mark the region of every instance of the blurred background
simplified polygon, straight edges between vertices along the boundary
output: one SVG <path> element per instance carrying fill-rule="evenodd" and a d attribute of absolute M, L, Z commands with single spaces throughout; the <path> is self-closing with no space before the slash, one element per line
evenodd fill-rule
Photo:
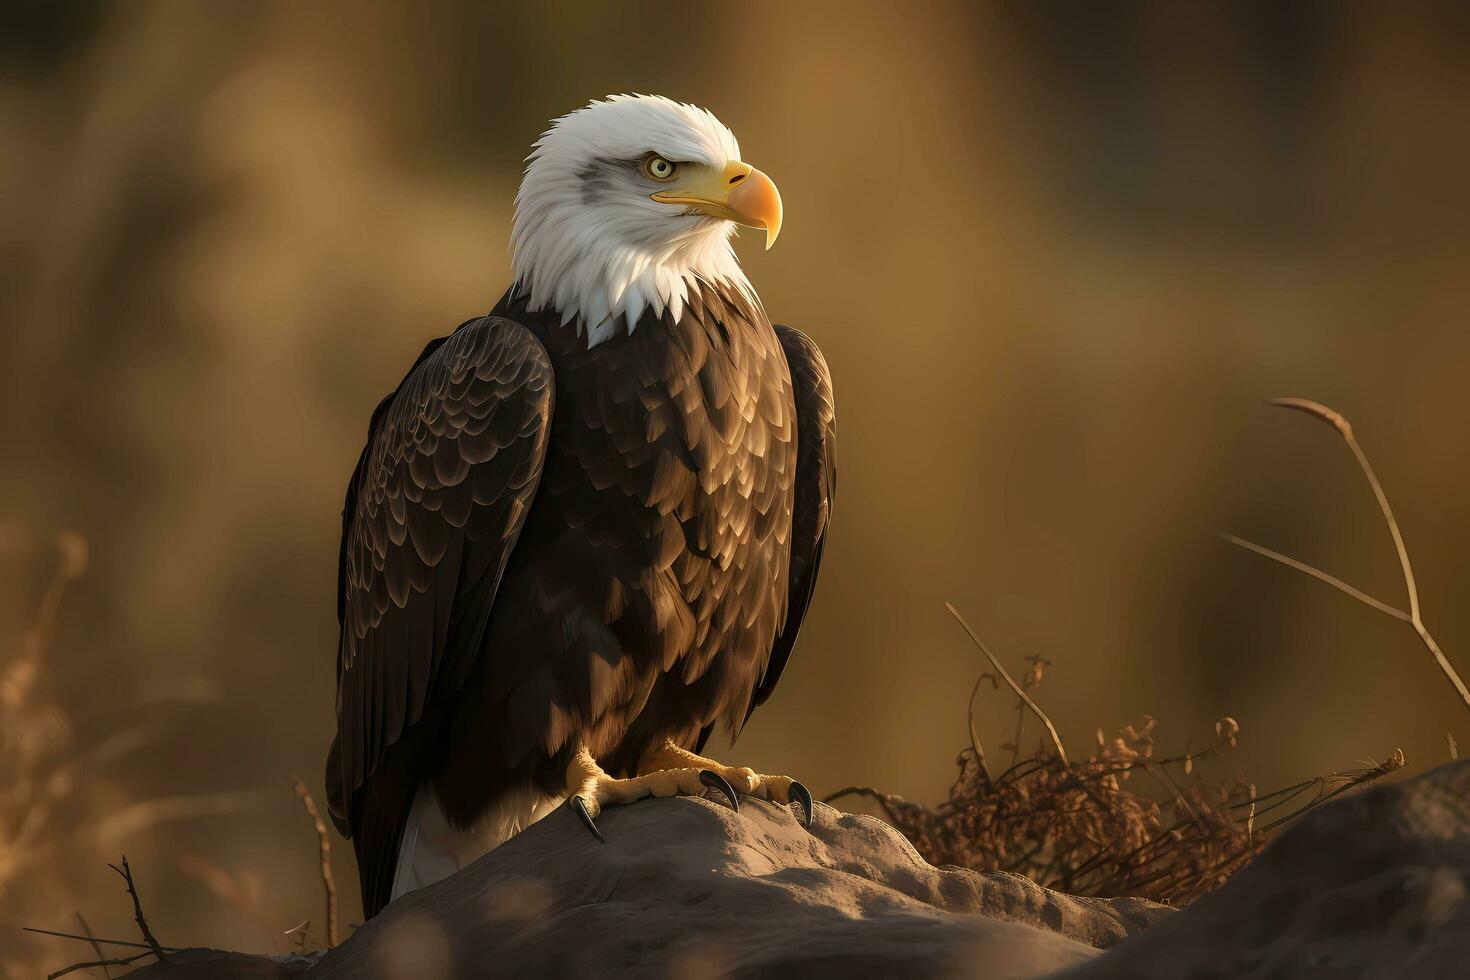
<path fill-rule="evenodd" d="M 0 15 L 0 680 L 5 715 L 0 819 L 0 967 L 18 975 L 83 958 L 87 948 L 18 934 L 21 924 L 131 936 L 127 898 L 105 863 L 126 850 L 162 942 L 268 950 L 304 918 L 322 935 L 314 835 L 289 782 L 298 773 L 321 801 L 322 760 L 334 726 L 335 568 L 342 495 L 376 401 L 396 384 L 425 342 L 490 307 L 507 285 L 510 208 L 523 156 L 550 118 L 612 91 L 658 92 L 712 108 L 783 190 L 788 218 L 778 249 L 739 249 L 773 318 L 802 327 L 825 350 L 838 386 L 841 488 L 818 595 L 779 693 L 749 727 L 730 760 L 798 775 L 820 795 L 854 782 L 937 803 L 966 741 L 966 695 L 983 662 L 942 607 L 952 600 L 1018 675 L 1030 654 L 1053 661 L 1038 697 L 1074 750 L 1148 712 L 1171 751 L 1208 745 L 1226 713 L 1244 729 L 1232 764 L 1264 788 L 1404 749 L 1413 773 L 1447 760 L 1446 731 L 1470 741 L 1464 710 L 1407 626 L 1215 537 L 1228 529 L 1318 565 L 1398 605 L 1406 602 L 1390 540 L 1346 448 L 1319 422 L 1263 407 L 1268 395 L 1307 395 L 1344 411 L 1379 470 L 1417 566 L 1426 618 L 1452 658 L 1470 668 L 1469 402 L 1461 389 L 1470 357 L 1470 12 L 1462 3 L 1088 2 L 868 4 L 97 3 L 11 2 Z M 981 736 L 998 745 L 1015 702 L 995 693 L 977 704 Z M 346 922 L 359 917 L 350 845 L 336 842 Z"/>

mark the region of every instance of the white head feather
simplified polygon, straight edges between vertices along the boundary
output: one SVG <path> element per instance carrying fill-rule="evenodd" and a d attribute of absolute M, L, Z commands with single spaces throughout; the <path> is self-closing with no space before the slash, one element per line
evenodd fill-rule
<path fill-rule="evenodd" d="M 660 315 L 666 310 L 679 319 L 692 281 L 728 282 L 754 300 L 755 296 L 730 243 L 737 225 L 726 219 L 687 213 L 685 208 L 652 200 L 636 162 L 652 151 L 667 159 L 703 163 L 718 171 L 741 156 L 734 134 L 708 111 L 657 96 L 616 94 L 557 119 L 535 145 L 517 195 L 511 241 L 516 288 L 528 296 L 530 310 L 556 309 L 565 325 L 576 319 L 592 347 L 614 335 L 621 320 L 631 332 L 646 309 Z"/>

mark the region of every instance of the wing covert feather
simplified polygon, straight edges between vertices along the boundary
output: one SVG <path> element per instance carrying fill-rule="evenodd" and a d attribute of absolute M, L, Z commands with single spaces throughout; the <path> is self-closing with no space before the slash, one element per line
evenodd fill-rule
<path fill-rule="evenodd" d="M 797 416 L 797 470 L 795 482 L 787 616 L 776 639 L 765 673 L 753 694 L 745 719 L 771 696 L 791 653 L 814 590 L 831 514 L 836 484 L 835 441 L 835 408 L 831 378 L 825 359 L 814 342 L 802 332 L 778 323 L 774 328 L 786 356 L 791 376 Z"/>
<path fill-rule="evenodd" d="M 429 345 L 402 384 L 375 410 L 368 441 L 348 488 L 339 574 L 338 734 L 329 768 L 329 795 L 334 815 L 347 833 L 352 829 L 351 800 L 407 728 L 419 721 L 428 705 L 458 689 L 479 653 L 495 591 L 537 489 L 549 434 L 554 394 L 552 367 L 540 342 L 518 323 L 498 317 L 484 317 Z"/>

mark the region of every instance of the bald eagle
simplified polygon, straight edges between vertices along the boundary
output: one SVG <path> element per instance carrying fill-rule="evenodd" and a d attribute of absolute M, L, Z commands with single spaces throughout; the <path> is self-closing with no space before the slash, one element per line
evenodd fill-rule
<path fill-rule="evenodd" d="M 814 342 L 793 328 L 771 325 L 731 246 L 737 225 L 760 229 L 769 249 L 782 225 L 782 201 L 771 178 L 743 161 L 734 134 L 707 111 L 656 96 L 611 96 L 557 119 L 533 147 L 517 197 L 512 231 L 513 283 L 491 312 L 428 344 L 399 387 L 379 404 L 346 495 L 339 565 L 337 731 L 326 762 L 329 799 L 336 826 L 355 843 L 365 914 L 372 917 L 397 895 L 446 876 L 564 803 L 603 841 L 594 819 L 609 805 L 715 789 L 735 808 L 742 793 L 799 808 L 810 823 L 811 795 L 795 780 L 716 762 L 699 755 L 716 725 L 734 734 L 775 690 L 812 596 L 834 493 L 834 409 L 829 371 Z"/>

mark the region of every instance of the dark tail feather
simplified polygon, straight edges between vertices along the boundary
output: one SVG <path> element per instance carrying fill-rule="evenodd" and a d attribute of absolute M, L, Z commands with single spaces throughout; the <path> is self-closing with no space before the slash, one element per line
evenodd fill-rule
<path fill-rule="evenodd" d="M 352 836 L 349 822 L 347 802 L 345 795 L 346 789 L 341 765 L 340 736 L 334 736 L 328 754 L 325 775 L 325 783 L 329 815 L 338 832 L 346 839 Z"/>
<path fill-rule="evenodd" d="M 403 832 L 419 786 L 419 780 L 409 766 L 410 754 L 401 743 L 391 749 L 381 765 L 357 794 L 355 810 L 357 818 L 352 837 L 358 865 L 364 916 L 371 919 L 390 902 Z"/>

